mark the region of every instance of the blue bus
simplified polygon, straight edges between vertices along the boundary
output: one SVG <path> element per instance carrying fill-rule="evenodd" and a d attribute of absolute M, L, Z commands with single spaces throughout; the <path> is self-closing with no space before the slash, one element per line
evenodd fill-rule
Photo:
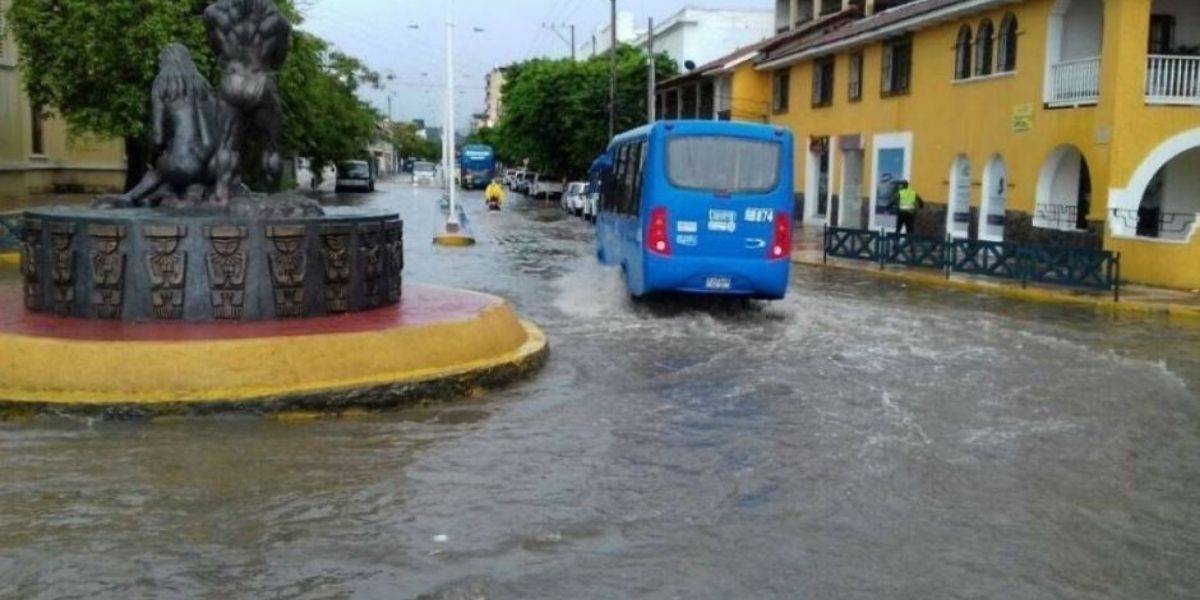
<path fill-rule="evenodd" d="M 460 166 L 460 184 L 465 189 L 485 189 L 495 176 L 496 168 L 495 154 L 492 148 L 486 145 L 466 145 L 461 150 L 459 168 Z"/>
<path fill-rule="evenodd" d="M 601 159 L 601 195 L 596 229 L 598 258 L 606 265 L 621 266 L 630 294 L 636 297 L 663 292 L 732 295 L 761 299 L 780 299 L 785 296 L 789 280 L 792 239 L 793 135 L 785 129 L 762 125 L 715 121 L 664 121 L 615 136 Z"/>

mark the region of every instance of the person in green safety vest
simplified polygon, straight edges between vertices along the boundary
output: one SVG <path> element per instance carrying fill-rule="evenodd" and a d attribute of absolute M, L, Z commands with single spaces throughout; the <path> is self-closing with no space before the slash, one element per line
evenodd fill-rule
<path fill-rule="evenodd" d="M 896 235 L 903 231 L 910 235 L 914 233 L 917 211 L 924 206 L 923 200 L 906 179 L 897 183 L 898 190 L 896 205 L 898 210 L 897 214 Z"/>

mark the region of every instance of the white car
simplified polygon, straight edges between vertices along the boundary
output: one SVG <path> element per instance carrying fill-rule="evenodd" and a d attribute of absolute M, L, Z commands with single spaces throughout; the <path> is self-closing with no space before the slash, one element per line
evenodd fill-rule
<path fill-rule="evenodd" d="M 583 216 L 585 204 L 586 183 L 581 181 L 576 181 L 568 184 L 565 191 L 562 196 L 562 204 L 565 210 L 576 216 Z"/>
<path fill-rule="evenodd" d="M 413 185 L 434 185 L 436 178 L 436 166 L 433 162 L 419 161 L 414 164 L 412 177 Z"/>
<path fill-rule="evenodd" d="M 598 216 L 598 207 L 600 195 L 597 184 L 588 184 L 584 196 L 584 201 L 583 218 L 588 221 L 594 223 Z"/>
<path fill-rule="evenodd" d="M 529 195 L 535 198 L 547 199 L 556 198 L 562 198 L 566 189 L 562 182 L 538 176 L 530 186 L 529 190 Z"/>

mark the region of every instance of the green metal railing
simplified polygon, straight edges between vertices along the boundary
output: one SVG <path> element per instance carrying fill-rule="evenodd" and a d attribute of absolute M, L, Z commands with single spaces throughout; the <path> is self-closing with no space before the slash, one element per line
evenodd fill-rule
<path fill-rule="evenodd" d="M 1108 251 L 996 241 L 960 239 L 898 234 L 870 230 L 825 227 L 823 261 L 830 257 L 872 261 L 882 268 L 889 264 L 935 269 L 943 272 L 947 278 L 956 273 L 1020 281 L 1023 286 L 1031 282 L 1044 284 L 1112 291 L 1116 302 L 1120 296 L 1120 254 Z"/>

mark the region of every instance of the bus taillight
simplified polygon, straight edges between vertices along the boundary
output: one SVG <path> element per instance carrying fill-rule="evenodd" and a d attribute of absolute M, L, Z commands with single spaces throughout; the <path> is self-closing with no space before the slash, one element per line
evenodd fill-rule
<path fill-rule="evenodd" d="M 786 258 L 790 258 L 792 243 L 792 229 L 791 218 L 789 214 L 780 212 L 776 214 L 774 226 L 772 243 L 768 253 L 768 259 L 775 260 Z"/>
<path fill-rule="evenodd" d="M 651 214 L 646 237 L 646 245 L 648 250 L 653 253 L 665 256 L 671 255 L 671 250 L 668 231 L 668 217 L 666 208 L 661 206 L 653 209 Z"/>

